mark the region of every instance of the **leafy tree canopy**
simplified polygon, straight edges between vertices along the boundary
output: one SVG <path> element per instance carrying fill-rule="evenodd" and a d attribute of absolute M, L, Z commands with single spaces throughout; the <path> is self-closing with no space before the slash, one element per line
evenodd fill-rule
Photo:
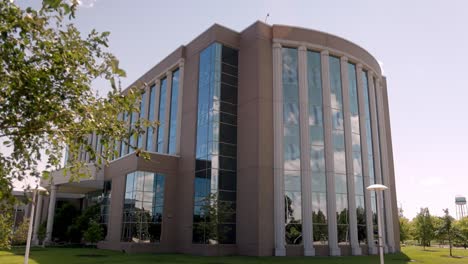
<path fill-rule="evenodd" d="M 0 201 L 11 199 L 11 180 L 15 178 L 20 180 L 27 176 L 47 177 L 51 171 L 60 168 L 63 159 L 64 147 L 68 147 L 68 165 L 64 172 L 69 172 L 73 179 L 86 176 L 85 163 L 78 159 L 80 153 L 87 152 L 97 166 L 108 163 L 114 155 L 113 143 L 117 140 L 129 141 L 129 137 L 142 133 L 143 127 L 156 125 L 139 119 L 130 130 L 129 125 L 123 121 L 118 121 L 119 114 L 137 112 L 141 90 L 133 87 L 121 93 L 120 78 L 125 76 L 125 72 L 119 67 L 118 61 L 108 50 L 108 42 L 109 32 L 98 33 L 95 29 L 86 34 L 78 30 L 72 22 L 78 5 L 78 0 L 43 0 L 41 8 L 21 7 L 11 0 L 0 0 L 0 141 L 8 151 L 0 151 Z M 102 98 L 92 86 L 92 82 L 100 77 L 109 81 L 109 92 Z M 95 151 L 86 139 L 93 133 L 100 135 L 100 142 L 103 147 L 102 154 Z M 42 159 L 47 163 L 45 171 L 38 171 L 37 166 Z M 0 212 L 5 210 L 6 203 L 1 203 Z"/>

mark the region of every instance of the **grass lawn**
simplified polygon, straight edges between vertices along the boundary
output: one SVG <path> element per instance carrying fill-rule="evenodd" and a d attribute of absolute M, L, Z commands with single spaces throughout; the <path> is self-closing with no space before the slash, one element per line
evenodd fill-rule
<path fill-rule="evenodd" d="M 237 256 L 229 257 L 205 257 L 176 254 L 165 254 L 161 255 L 151 254 L 126 254 L 118 252 L 104 250 L 77 248 L 33 248 L 31 254 L 29 263 L 48 264 L 75 264 L 82 263 L 95 264 L 141 263 L 168 263 L 207 264 L 235 264 L 240 263 L 244 264 L 257 263 L 271 264 L 278 263 L 284 263 L 297 264 L 306 263 L 341 264 L 375 264 L 379 263 L 377 256 L 337 257 L 241 257 Z M 438 263 L 442 264 L 459 263 L 468 263 L 468 250 L 458 249 L 454 250 L 454 256 L 459 256 L 454 258 L 448 257 L 448 249 L 433 247 L 429 248 L 425 251 L 420 247 L 404 247 L 402 254 L 390 254 L 385 256 L 385 264 L 422 263 Z M 11 251 L 0 251 L 0 264 L 19 264 L 23 263 L 23 259 L 24 249 L 15 249 Z"/>

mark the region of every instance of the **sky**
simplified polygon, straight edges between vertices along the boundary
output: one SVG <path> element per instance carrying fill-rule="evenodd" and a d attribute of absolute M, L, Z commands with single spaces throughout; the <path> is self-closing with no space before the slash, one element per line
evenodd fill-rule
<path fill-rule="evenodd" d="M 330 33 L 352 41 L 370 52 L 383 66 L 384 73 L 387 77 L 398 202 L 407 217 L 413 218 L 421 207 L 429 207 L 432 214 L 442 215 L 442 209 L 449 208 L 452 215 L 455 215 L 455 195 L 468 195 L 468 121 L 466 108 L 468 95 L 468 35 L 466 27 L 468 23 L 468 2 L 463 0 L 414 0 L 410 1 L 392 0 L 385 1 L 375 0 L 307 0 L 303 1 L 249 0 L 226 1 L 216 0 L 161 1 L 157 0 L 82 0 L 75 23 L 82 32 L 88 32 L 94 28 L 100 31 L 110 31 L 110 50 L 120 59 L 120 65 L 127 71 L 127 78 L 122 80 L 123 88 L 130 84 L 180 45 L 186 44 L 213 24 L 217 23 L 237 31 L 241 31 L 257 20 L 264 21 L 268 13 L 267 24 L 280 24 L 310 28 Z M 36 5 L 38 0 L 17 0 L 22 5 Z M 104 84 L 98 82 L 99 89 L 105 89 Z"/>

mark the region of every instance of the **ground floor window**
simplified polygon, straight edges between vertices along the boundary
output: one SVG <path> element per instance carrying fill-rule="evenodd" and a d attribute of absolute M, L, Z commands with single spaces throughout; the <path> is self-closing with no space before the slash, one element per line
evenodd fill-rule
<path fill-rule="evenodd" d="M 127 242 L 131 242 L 150 243 L 159 242 L 161 238 L 161 230 L 163 215 L 165 175 L 151 172 L 137 171 L 126 175 L 126 180 L 122 228 L 122 236 L 121 240 Z"/>

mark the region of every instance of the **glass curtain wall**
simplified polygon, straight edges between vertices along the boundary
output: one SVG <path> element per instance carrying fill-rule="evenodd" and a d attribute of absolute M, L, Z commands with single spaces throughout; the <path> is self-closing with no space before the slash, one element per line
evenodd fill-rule
<path fill-rule="evenodd" d="M 353 174 L 355 190 L 355 197 L 357 221 L 358 241 L 361 245 L 367 243 L 366 221 L 364 191 L 365 189 L 362 169 L 361 146 L 360 128 L 359 107 L 356 68 L 355 64 L 348 63 L 348 72 L 350 109 L 352 150 L 353 168 Z"/>
<path fill-rule="evenodd" d="M 325 245 L 328 244 L 327 209 L 326 191 L 327 193 L 325 166 L 324 143 L 323 112 L 322 80 L 321 77 L 321 54 L 318 52 L 307 51 L 307 58 L 308 100 L 308 117 L 310 148 L 310 161 L 312 180 L 312 200 L 313 240 L 315 244 Z"/>
<path fill-rule="evenodd" d="M 150 95 L 148 107 L 147 118 L 150 122 L 154 122 L 155 120 L 155 114 L 154 109 L 155 111 L 156 91 L 156 86 L 154 83 L 150 88 L 150 92 L 149 97 Z M 148 151 L 154 151 L 153 147 L 152 149 L 153 141 L 154 127 L 148 127 L 146 133 L 146 148 L 144 148 Z"/>
<path fill-rule="evenodd" d="M 158 129 L 157 140 L 156 152 L 162 153 L 164 152 L 163 148 L 164 140 L 164 136 L 165 138 L 164 132 L 166 124 L 165 125 L 166 105 L 167 83 L 167 79 L 165 78 L 161 80 L 160 88 L 159 107 L 159 113 L 158 117 L 159 125 L 157 129 Z"/>
<path fill-rule="evenodd" d="M 284 126 L 283 143 L 283 156 L 285 203 L 285 238 L 287 244 L 302 244 L 302 216 L 301 193 L 300 135 L 299 116 L 299 94 L 298 71 L 298 50 L 291 48 L 282 48 L 282 76 L 283 98 L 283 122 Z"/>
<path fill-rule="evenodd" d="M 368 172 L 364 172 L 366 177 L 369 177 L 369 184 L 371 185 L 376 183 L 374 163 L 373 147 L 372 136 L 371 118 L 370 105 L 369 88 L 368 75 L 367 71 L 363 71 L 361 75 L 363 86 L 364 104 L 365 112 L 366 128 L 367 156 L 369 167 Z M 377 239 L 378 234 L 377 217 L 377 204 L 376 199 L 375 192 L 371 192 L 371 200 L 372 220 L 374 239 Z"/>
<path fill-rule="evenodd" d="M 148 94 L 145 90 L 144 94 L 143 92 L 141 98 L 139 116 L 141 117 L 145 117 L 146 115 L 145 111 L 147 111 L 146 108 L 146 104 L 147 94 Z M 137 146 L 139 149 L 143 148 L 143 134 L 139 134 L 137 140 Z"/>
<path fill-rule="evenodd" d="M 121 157 L 127 154 L 128 148 L 127 144 L 123 141 L 121 141 L 120 148 L 120 157 Z M 123 117 L 122 121 L 124 122 L 124 123 L 128 121 L 129 117 L 129 116 L 128 112 L 127 112 L 122 115 Z"/>
<path fill-rule="evenodd" d="M 150 172 L 137 171 L 126 175 L 126 180 L 122 227 L 122 235 L 121 240 L 125 242 L 150 243 L 159 242 L 161 237 L 161 228 L 163 216 L 164 196 L 165 176 L 162 174 Z"/>
<path fill-rule="evenodd" d="M 169 132 L 168 153 L 171 154 L 175 154 L 176 152 L 176 145 L 177 123 L 178 102 L 179 90 L 179 71 L 178 69 L 172 72 L 172 78 L 171 101 L 170 109 L 169 128 Z"/>
<path fill-rule="evenodd" d="M 100 219 L 100 223 L 104 230 L 104 238 L 107 234 L 109 217 L 110 210 L 111 192 L 111 185 L 112 187 L 111 181 L 104 181 L 104 186 L 103 191 L 101 197 L 100 210 L 101 214 Z"/>
<path fill-rule="evenodd" d="M 347 184 L 346 171 L 345 142 L 344 132 L 343 111 L 342 85 L 341 74 L 341 66 L 340 59 L 336 57 L 330 56 L 329 59 L 330 84 L 331 94 L 332 128 L 332 143 L 333 147 L 334 169 L 333 167 L 335 181 L 336 203 L 336 214 L 337 220 L 338 242 L 340 244 L 349 244 L 349 232 L 348 209 Z"/>
<path fill-rule="evenodd" d="M 232 244 L 236 242 L 236 181 L 237 107 L 237 75 L 238 55 L 237 51 L 217 43 L 214 43 L 200 53 L 198 96 L 196 155 L 194 191 L 193 243 L 210 244 Z"/>

